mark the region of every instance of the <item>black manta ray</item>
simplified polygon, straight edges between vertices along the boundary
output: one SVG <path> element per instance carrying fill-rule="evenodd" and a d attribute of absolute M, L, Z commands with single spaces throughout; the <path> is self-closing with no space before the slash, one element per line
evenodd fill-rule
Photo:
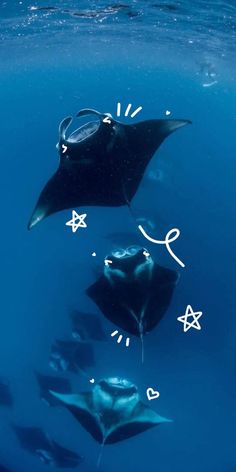
<path fill-rule="evenodd" d="M 105 259 L 105 263 L 102 276 L 91 286 L 87 289 L 87 293 L 92 300 L 96 303 L 103 313 L 108 319 L 119 327 L 131 334 L 140 337 L 143 346 L 143 335 L 154 329 L 164 315 L 170 303 L 174 289 L 179 277 L 177 272 L 160 266 L 153 261 L 149 253 L 145 249 L 138 246 L 132 246 L 126 249 L 115 251 Z M 142 350 L 142 360 L 143 358 L 143 348 Z"/>
<path fill-rule="evenodd" d="M 92 392 L 87 392 L 71 395 L 65 395 L 54 392 L 50 392 L 65 406 L 96 441 L 103 445 L 116 443 L 134 436 L 154 427 L 166 422 L 170 422 L 170 420 L 160 416 L 153 410 L 145 405 L 140 399 L 137 387 L 128 380 L 116 377 L 100 380 L 94 387 Z"/>
<path fill-rule="evenodd" d="M 70 314 L 71 320 L 72 320 L 73 330 L 72 332 L 73 338 L 79 341 L 85 341 L 89 340 L 98 341 L 104 341 L 107 339 L 100 319 L 100 316 L 92 313 L 81 312 L 77 310 L 73 310 Z"/>
<path fill-rule="evenodd" d="M 39 428 L 31 427 L 13 426 L 15 432 L 22 448 L 35 455 L 39 457 L 44 464 L 54 466 L 60 468 L 75 468 L 79 466 L 83 460 L 83 459 L 80 455 L 63 447 L 53 440 Z"/>
<path fill-rule="evenodd" d="M 35 372 L 36 377 L 39 387 L 39 391 L 41 400 L 45 402 L 48 406 L 53 406 L 57 404 L 58 403 L 52 395 L 50 394 L 50 390 L 56 390 L 57 392 L 64 393 L 71 393 L 71 388 L 70 381 L 67 379 L 59 377 L 46 375 L 40 374 L 42 373 Z"/>
<path fill-rule="evenodd" d="M 68 371 L 76 373 L 80 370 L 89 367 L 94 366 L 95 361 L 94 356 L 93 348 L 91 344 L 86 342 L 68 341 L 60 340 L 56 340 L 53 346 L 52 344 L 49 365 L 56 371 L 60 371 L 64 372 Z"/>
<path fill-rule="evenodd" d="M 83 206 L 120 206 L 129 204 L 137 191 L 146 168 L 153 155 L 167 136 L 177 129 L 191 122 L 187 120 L 149 120 L 130 125 L 124 124 L 115 120 L 108 114 L 103 114 L 91 109 L 84 109 L 77 113 L 78 118 L 90 114 L 98 116 L 98 121 L 91 121 L 77 129 L 67 137 L 66 132 L 72 121 L 72 117 L 67 117 L 59 125 L 59 142 L 57 147 L 59 154 L 59 168 L 45 186 L 41 193 L 28 225 L 29 230 L 46 217 L 56 212 L 66 209 Z"/>

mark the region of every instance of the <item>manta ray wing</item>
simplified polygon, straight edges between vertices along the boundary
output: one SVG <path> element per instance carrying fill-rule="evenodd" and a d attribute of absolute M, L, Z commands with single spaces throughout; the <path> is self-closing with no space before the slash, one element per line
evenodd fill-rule
<path fill-rule="evenodd" d="M 160 416 L 154 411 L 150 408 L 146 407 L 140 400 L 137 405 L 132 415 L 128 421 L 124 421 L 112 427 L 106 440 L 106 444 L 111 444 L 122 441 L 129 438 L 142 433 L 149 429 L 159 425 L 163 423 L 168 423 L 172 421 Z"/>
<path fill-rule="evenodd" d="M 36 377 L 39 387 L 40 398 L 48 404 L 48 405 L 53 406 L 58 404 L 58 401 L 51 395 L 49 391 L 52 390 L 56 390 L 57 392 L 64 393 L 71 393 L 71 387 L 70 382 L 68 379 L 60 377 L 46 375 L 40 374 L 42 373 L 35 372 Z"/>
<path fill-rule="evenodd" d="M 94 439 L 102 445 L 104 437 L 101 426 L 99 422 L 99 416 L 95 412 L 93 408 L 92 393 L 90 392 L 78 394 L 70 394 L 72 395 L 61 394 L 51 391 L 50 393 L 62 403 L 72 414 L 75 418 L 84 428 L 88 432 L 89 432 Z"/>
<path fill-rule="evenodd" d="M 13 426 L 14 430 L 22 448 L 28 451 L 33 454 L 35 454 L 39 449 L 46 450 L 50 450 L 51 445 L 49 440 L 47 436 L 40 428 L 34 427 L 29 427 Z"/>
<path fill-rule="evenodd" d="M 184 126 L 191 123 L 189 120 L 160 120 L 148 120 L 132 125 L 125 125 L 125 134 L 127 142 L 126 149 L 127 149 L 124 160 L 123 181 L 124 186 L 128 202 L 131 201 L 137 191 L 147 166 L 155 153 L 166 138 L 175 131 Z"/>

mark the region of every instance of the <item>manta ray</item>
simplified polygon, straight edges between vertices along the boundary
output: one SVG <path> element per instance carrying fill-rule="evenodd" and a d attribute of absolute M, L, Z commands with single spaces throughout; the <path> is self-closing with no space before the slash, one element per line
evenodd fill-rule
<path fill-rule="evenodd" d="M 152 119 L 133 124 L 124 124 L 112 118 L 111 114 L 101 113 L 92 109 L 82 109 L 77 113 L 77 117 L 92 115 L 96 116 L 96 121 L 90 121 L 68 135 L 68 129 L 72 121 L 71 116 L 65 118 L 59 125 L 59 142 L 57 146 L 59 157 L 59 166 L 57 170 L 44 187 L 41 193 L 28 225 L 30 229 L 51 214 L 67 209 L 84 206 L 104 206 L 111 207 L 116 206 L 129 205 L 137 190 L 150 160 L 165 138 L 173 132 L 189 123 L 189 120 Z"/>
<path fill-rule="evenodd" d="M 100 445 L 113 444 L 122 441 L 145 431 L 166 422 L 170 422 L 170 420 L 160 416 L 153 410 L 145 405 L 140 399 L 137 387 L 129 380 L 117 377 L 111 377 L 100 381 L 95 385 L 92 391 L 78 394 L 66 395 L 52 391 L 51 394 L 61 401 L 64 406 L 72 413 L 75 418 L 91 435 Z"/>
<path fill-rule="evenodd" d="M 77 310 L 73 310 L 70 314 L 70 316 L 72 323 L 72 334 L 73 338 L 77 341 L 83 342 L 90 341 L 106 341 L 106 335 L 103 328 L 100 317 L 101 316 L 91 313 L 82 312 Z"/>
<path fill-rule="evenodd" d="M 68 449 L 63 447 L 55 441 L 47 434 L 41 429 L 37 427 L 27 427 L 12 425 L 21 446 L 25 450 L 36 456 L 40 459 L 42 463 L 56 467 L 61 468 L 76 468 L 82 463 L 83 459 L 80 455 Z"/>
<path fill-rule="evenodd" d="M 96 303 L 106 318 L 125 331 L 140 338 L 142 343 L 142 362 L 144 357 L 143 348 L 143 336 L 155 328 L 166 312 L 172 299 L 173 292 L 179 278 L 178 272 L 162 267 L 153 261 L 152 257 L 146 249 L 139 246 L 129 246 L 131 247 L 114 251 L 105 258 L 103 272 L 99 279 L 86 290 L 87 295 Z"/>
<path fill-rule="evenodd" d="M 71 385 L 69 380 L 65 378 L 49 375 L 44 375 L 36 371 L 35 372 L 36 379 L 39 387 L 39 395 L 41 400 L 49 406 L 53 406 L 58 404 L 58 401 L 50 394 L 50 390 L 54 390 L 61 393 L 72 393 Z"/>
<path fill-rule="evenodd" d="M 74 341 L 66 341 L 57 339 L 53 344 L 51 348 L 50 359 L 49 364 L 52 369 L 58 372 L 72 372 L 76 373 L 81 372 L 85 369 L 89 367 L 94 366 L 95 362 L 93 348 L 92 344 L 86 342 Z"/>

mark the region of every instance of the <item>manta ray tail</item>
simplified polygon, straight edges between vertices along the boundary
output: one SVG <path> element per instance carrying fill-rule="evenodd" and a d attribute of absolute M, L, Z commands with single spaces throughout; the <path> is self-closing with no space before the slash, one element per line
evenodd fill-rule
<path fill-rule="evenodd" d="M 143 335 L 141 332 L 140 336 L 141 344 L 141 356 L 142 364 L 144 364 L 144 342 Z"/>
<path fill-rule="evenodd" d="M 103 454 L 104 446 L 105 442 L 105 438 L 104 438 L 102 443 L 100 447 L 100 451 L 98 457 L 96 466 L 98 470 L 100 467 Z"/>

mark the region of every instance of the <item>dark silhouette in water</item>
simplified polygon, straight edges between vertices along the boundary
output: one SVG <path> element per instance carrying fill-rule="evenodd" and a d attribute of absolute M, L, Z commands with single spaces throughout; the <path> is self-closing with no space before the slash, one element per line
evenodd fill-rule
<path fill-rule="evenodd" d="M 39 457 L 44 464 L 54 466 L 60 468 L 75 468 L 79 466 L 83 460 L 81 456 L 74 452 L 61 446 L 55 441 L 53 440 L 39 428 L 31 427 L 12 426 L 15 432 L 22 448 L 35 455 Z"/>
<path fill-rule="evenodd" d="M 8 382 L 4 379 L 0 379 L 0 407 L 1 405 L 5 406 L 10 407 L 13 405 L 13 399 L 10 390 Z"/>
<path fill-rule="evenodd" d="M 0 472 L 14 472 L 4 466 L 0 464 Z"/>
<path fill-rule="evenodd" d="M 58 149 L 60 161 L 58 170 L 48 182 L 42 191 L 29 222 L 28 228 L 30 229 L 46 217 L 56 212 L 70 208 L 84 206 L 119 206 L 129 204 L 136 193 L 148 163 L 165 138 L 174 131 L 191 122 L 187 120 L 149 120 L 130 125 L 123 124 L 115 120 L 109 115 L 85 108 L 77 114 L 78 118 L 92 113 L 98 117 L 98 121 L 89 122 L 76 130 L 66 138 L 66 132 L 72 121 L 71 117 L 65 118 L 60 124 Z"/>
<path fill-rule="evenodd" d="M 73 330 L 72 334 L 75 339 L 81 341 L 90 341 L 88 340 L 97 341 L 104 341 L 107 339 L 103 329 L 101 321 L 99 315 L 97 315 L 90 313 L 81 312 L 77 310 L 73 310 L 70 314 L 71 320 L 72 320 Z"/>
<path fill-rule="evenodd" d="M 92 300 L 96 303 L 106 317 L 116 325 L 131 334 L 140 337 L 143 345 L 143 336 L 155 328 L 162 318 L 167 310 L 169 306 L 175 286 L 178 280 L 178 272 L 160 266 L 155 263 L 147 251 L 139 246 L 131 246 L 125 250 L 115 251 L 105 259 L 105 263 L 102 276 L 92 285 L 87 289 L 87 293 Z"/>
<path fill-rule="evenodd" d="M 111 5 L 105 6 L 102 8 L 78 10 L 57 7 L 51 6 L 35 6 L 31 9 L 38 11 L 54 12 L 58 12 L 62 14 L 68 14 L 74 17 L 77 17 L 83 19 L 97 19 L 101 17 L 112 15 L 116 15 L 120 13 L 126 15 L 131 18 L 138 15 L 138 12 L 131 9 L 129 5 L 116 3 Z"/>
<path fill-rule="evenodd" d="M 71 393 L 71 385 L 69 380 L 64 378 L 54 376 L 44 375 L 37 372 L 35 372 L 36 377 L 39 387 L 41 400 L 42 400 L 50 406 L 55 406 L 53 405 L 58 404 L 57 400 L 50 394 L 50 390 L 55 390 L 61 393 Z"/>
<path fill-rule="evenodd" d="M 50 366 L 56 371 L 60 371 L 64 372 L 68 371 L 76 373 L 81 369 L 94 366 L 94 355 L 92 345 L 88 343 L 72 341 L 56 340 L 51 349 L 50 362 Z"/>

